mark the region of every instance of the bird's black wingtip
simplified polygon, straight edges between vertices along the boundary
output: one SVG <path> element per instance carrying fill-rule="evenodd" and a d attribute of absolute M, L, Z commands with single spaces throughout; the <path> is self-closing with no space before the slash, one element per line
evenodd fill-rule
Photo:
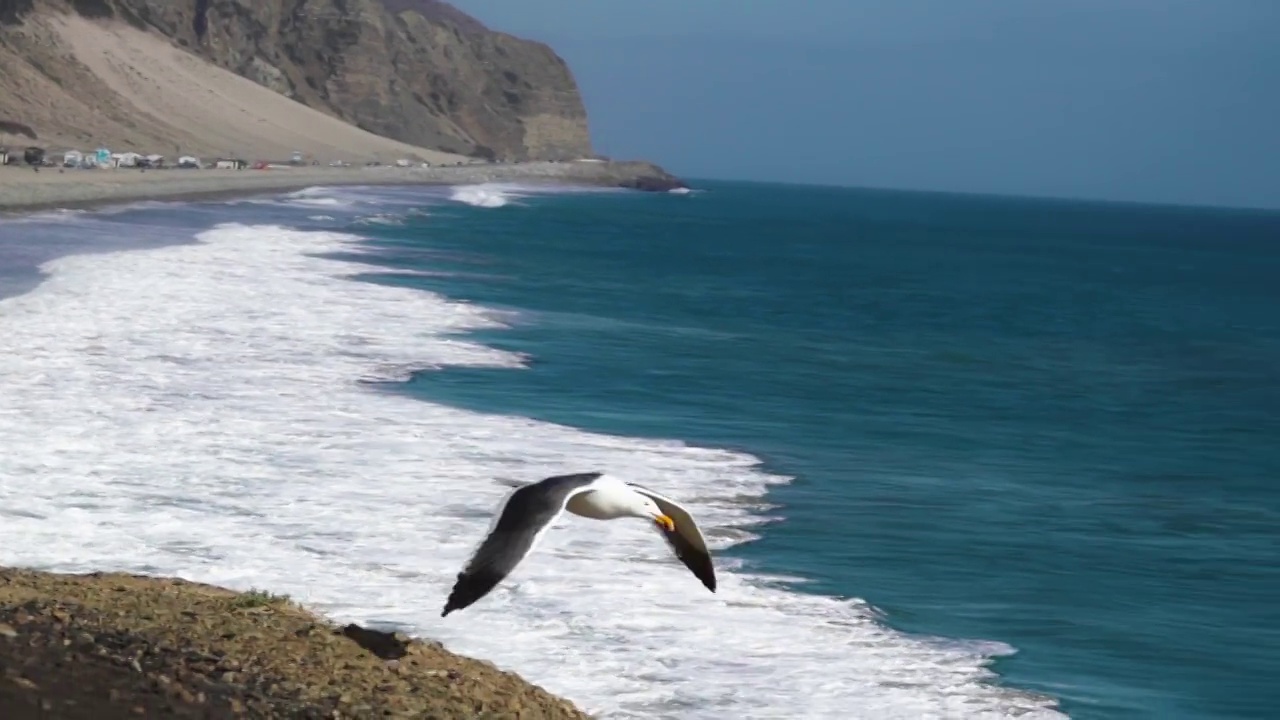
<path fill-rule="evenodd" d="M 696 573 L 697 577 L 706 588 L 713 593 L 717 592 L 718 580 L 714 571 L 709 568 L 705 571 Z"/>

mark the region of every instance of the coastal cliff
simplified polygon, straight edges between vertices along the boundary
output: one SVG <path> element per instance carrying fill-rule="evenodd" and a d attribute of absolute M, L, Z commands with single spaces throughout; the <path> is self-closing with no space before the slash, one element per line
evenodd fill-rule
<path fill-rule="evenodd" d="M 286 128 L 320 121 L 306 115 L 284 120 L 252 116 L 263 103 L 239 97 L 253 93 L 222 91 L 227 82 L 189 69 L 183 77 L 173 77 L 175 62 L 154 44 L 156 39 L 313 110 L 375 135 L 449 156 L 514 161 L 588 157 L 592 152 L 584 104 L 569 67 L 549 46 L 495 31 L 440 0 L 0 0 L 0 144 L 24 142 L 21 126 L 48 140 L 221 149 L 233 138 L 210 139 L 166 107 L 166 99 L 200 85 L 210 89 L 177 103 L 212 111 L 224 104 L 245 106 L 244 136 L 253 136 L 261 123 Z"/>
<path fill-rule="evenodd" d="M 0 567 L 0 706 L 4 720 L 112 720 L 142 717 L 187 718 L 469 718 L 539 720 L 589 720 L 571 704 L 489 664 L 454 655 L 438 644 L 352 625 L 333 625 L 284 598 L 260 591 L 241 593 L 181 580 L 116 574 L 64 575 Z"/>
<path fill-rule="evenodd" d="M 121 17 L 132 15 L 218 65 L 309 106 L 341 118 L 365 130 L 411 144 L 466 155 L 512 160 L 573 158 L 591 155 L 586 110 L 568 65 L 546 45 L 495 32 L 444 2 L 428 0 L 116 0 Z"/>

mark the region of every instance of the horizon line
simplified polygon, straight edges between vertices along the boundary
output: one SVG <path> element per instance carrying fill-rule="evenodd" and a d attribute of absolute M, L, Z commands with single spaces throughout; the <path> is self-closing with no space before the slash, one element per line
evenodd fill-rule
<path fill-rule="evenodd" d="M 743 178 L 678 175 L 682 180 L 691 184 L 699 182 L 752 184 L 757 185 L 777 185 L 801 188 L 815 188 L 930 195 L 939 195 L 975 198 L 1026 200 L 1049 202 L 1136 206 L 1171 209 L 1176 208 L 1274 214 L 1280 214 L 1280 204 L 1273 206 L 1214 204 L 1200 202 L 1106 198 L 1102 197 L 1003 192 L 973 191 L 893 186 L 882 186 L 787 180 L 766 180 Z"/>

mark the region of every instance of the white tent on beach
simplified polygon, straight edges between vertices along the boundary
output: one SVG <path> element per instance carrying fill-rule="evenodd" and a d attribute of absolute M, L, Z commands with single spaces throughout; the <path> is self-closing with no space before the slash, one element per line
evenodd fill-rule
<path fill-rule="evenodd" d="M 113 163 L 116 167 L 136 167 L 139 160 L 143 157 L 138 153 L 128 152 L 122 153 L 113 153 L 111 156 Z"/>

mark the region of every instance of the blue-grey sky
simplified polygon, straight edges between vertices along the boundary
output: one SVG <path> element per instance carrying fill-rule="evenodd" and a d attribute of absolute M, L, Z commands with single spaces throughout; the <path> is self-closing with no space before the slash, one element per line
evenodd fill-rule
<path fill-rule="evenodd" d="M 1280 207 L 1280 0 L 455 0 L 454 4 L 499 30 L 548 42 L 569 62 L 585 95 L 597 150 L 611 156 L 651 159 L 684 176 L 1189 203 Z"/>

